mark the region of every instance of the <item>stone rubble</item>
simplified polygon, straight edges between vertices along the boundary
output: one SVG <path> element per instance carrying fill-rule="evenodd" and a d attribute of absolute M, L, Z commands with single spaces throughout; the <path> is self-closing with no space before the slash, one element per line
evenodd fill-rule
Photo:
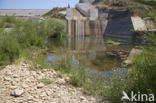
<path fill-rule="evenodd" d="M 14 96 L 16 96 L 17 97 L 22 95 L 24 91 L 22 90 L 17 89 L 13 91 L 12 91 L 11 95 Z"/>
<path fill-rule="evenodd" d="M 35 70 L 31 70 L 31 68 L 32 68 L 30 64 L 18 63 L 19 64 L 14 64 L 6 66 L 3 70 L 0 71 L 0 103 L 97 103 L 97 101 L 98 99 L 90 95 L 84 94 L 84 92 L 82 88 L 76 88 L 69 84 L 69 78 L 64 76 L 63 77 L 57 76 L 61 74 L 60 73 L 53 70 L 54 69 L 46 70 L 48 69 L 40 70 L 41 69 Z M 42 83 L 41 80 L 46 78 L 49 79 L 54 82 L 51 82 L 53 83 L 47 85 Z"/>

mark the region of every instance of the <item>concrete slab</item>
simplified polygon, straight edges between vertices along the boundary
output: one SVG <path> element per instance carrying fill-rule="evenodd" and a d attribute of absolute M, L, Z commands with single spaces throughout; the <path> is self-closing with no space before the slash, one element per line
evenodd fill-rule
<path fill-rule="evenodd" d="M 146 25 L 145 24 L 144 20 L 137 16 L 135 17 L 131 17 L 132 23 L 135 31 L 146 31 L 147 29 Z"/>
<path fill-rule="evenodd" d="M 89 11 L 91 4 L 87 3 L 79 3 L 77 4 L 76 5 L 76 9 L 85 16 L 88 17 L 89 17 Z"/>
<path fill-rule="evenodd" d="M 76 9 L 82 14 L 86 17 L 87 17 L 91 20 L 95 20 L 98 19 L 98 9 L 94 7 L 94 6 L 89 3 L 80 3 L 76 5 Z"/>
<path fill-rule="evenodd" d="M 73 8 L 67 8 L 67 12 L 66 17 L 67 20 L 86 20 L 87 18 L 83 16 L 80 12 Z"/>

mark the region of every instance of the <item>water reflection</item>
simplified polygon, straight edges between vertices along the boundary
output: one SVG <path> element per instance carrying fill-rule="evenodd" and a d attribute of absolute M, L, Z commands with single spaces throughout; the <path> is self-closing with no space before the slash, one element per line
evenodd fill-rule
<path fill-rule="evenodd" d="M 127 58 L 126 57 L 133 46 L 126 44 L 124 44 L 116 46 L 111 45 L 107 45 L 105 41 L 106 41 L 106 38 L 102 37 L 104 36 L 99 37 L 91 36 L 86 37 L 82 36 L 76 36 L 74 37 L 70 37 L 65 43 L 64 48 L 66 48 L 66 52 L 69 54 L 71 54 L 78 60 L 80 64 L 84 66 L 85 68 L 90 69 L 97 71 L 108 71 L 113 69 L 114 68 L 121 67 L 121 65 L 123 58 Z M 48 62 L 53 62 L 54 58 L 52 55 L 53 58 L 52 59 L 49 53 L 48 55 Z"/>
<path fill-rule="evenodd" d="M 85 37 L 80 36 L 78 37 L 73 37 L 69 38 L 67 45 L 68 51 L 70 53 L 77 55 L 77 57 L 81 64 L 82 64 L 86 67 L 92 69 L 99 70 L 97 71 L 111 70 L 116 67 L 120 67 L 121 65 L 122 59 L 118 53 L 121 52 L 128 52 L 124 55 L 126 56 L 130 50 L 132 47 L 132 46 L 125 44 L 124 44 L 117 46 L 111 46 L 106 44 L 105 40 L 108 40 L 102 36 L 101 37 L 97 37 L 93 36 Z"/>
<path fill-rule="evenodd" d="M 95 51 L 105 51 L 106 49 L 106 48 L 103 37 L 99 37 L 89 36 L 87 37 L 79 36 L 77 37 L 70 37 L 68 40 L 68 50 L 74 52 L 74 51 L 77 52 L 83 52 L 81 53 L 89 52 L 89 53 L 94 55 L 95 53 Z"/>

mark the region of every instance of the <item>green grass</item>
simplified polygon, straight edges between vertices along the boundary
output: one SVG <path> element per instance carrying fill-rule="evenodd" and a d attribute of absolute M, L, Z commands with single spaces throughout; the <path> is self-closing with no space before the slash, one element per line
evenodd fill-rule
<path fill-rule="evenodd" d="M 89 79 L 91 78 L 87 76 L 85 72 L 85 68 L 83 66 L 79 65 L 75 66 L 76 65 L 72 65 L 76 63 L 76 61 L 72 59 L 72 56 L 66 54 L 62 54 L 62 56 L 56 60 L 56 62 L 53 68 L 56 70 L 57 70 L 65 74 L 70 77 L 70 84 L 76 87 L 80 87 L 84 88 L 84 91 L 85 89 L 87 93 L 102 97 L 103 98 L 105 98 L 107 93 L 109 92 L 107 87 L 107 83 L 105 82 L 104 81 L 103 77 L 97 77 L 96 80 Z"/>
<path fill-rule="evenodd" d="M 129 94 L 133 91 L 137 94 L 139 90 L 142 93 L 148 93 L 146 94 L 154 93 L 155 95 L 156 91 L 155 84 L 156 79 L 155 74 L 156 76 L 156 56 L 155 51 L 156 53 L 156 48 L 153 46 L 149 46 L 145 48 L 144 49 L 143 53 L 137 56 L 136 57 L 133 62 L 135 62 L 134 63 L 131 68 L 128 72 L 128 74 L 123 75 L 125 76 L 121 76 L 115 71 L 114 70 L 113 76 L 108 80 L 101 76 L 97 76 L 97 78 L 93 80 L 86 75 L 85 68 L 80 65 L 77 67 L 72 66 L 73 62 L 72 57 L 68 55 L 67 56 L 63 56 L 58 62 L 57 60 L 57 65 L 55 66 L 55 70 L 58 70 L 69 75 L 70 79 L 70 82 L 73 86 L 80 87 L 84 88 L 85 91 L 90 94 L 101 97 L 102 99 L 106 99 L 110 101 L 112 103 L 121 103 L 121 97 L 123 96 L 122 91 L 124 91 Z M 155 42 L 155 36 L 152 36 L 153 40 L 154 44 Z M 130 103 L 127 101 L 123 102 L 126 103 Z"/>
<path fill-rule="evenodd" d="M 129 9 L 131 12 L 133 16 L 139 16 L 143 18 L 150 17 L 155 23 L 156 21 L 156 2 L 154 1 L 148 1 L 150 2 L 143 0 L 103 0 L 103 4 L 102 2 L 99 6 L 99 8 L 111 8 L 116 10 L 119 9 L 125 9 L 123 10 Z"/>
<path fill-rule="evenodd" d="M 117 42 L 116 42 L 112 40 L 107 40 L 106 43 L 110 45 L 119 45 L 121 43 Z"/>
<path fill-rule="evenodd" d="M 54 8 L 44 15 L 45 16 L 49 16 L 53 18 L 65 19 L 65 15 L 58 13 L 62 10 L 65 10 L 67 8 L 56 8 L 58 7 Z"/>
<path fill-rule="evenodd" d="M 54 82 L 52 80 L 48 78 L 44 78 L 44 79 L 39 80 L 46 85 L 52 84 Z"/>
<path fill-rule="evenodd" d="M 46 50 L 47 49 L 42 49 L 35 47 L 30 47 L 32 48 L 28 48 L 21 52 L 20 57 L 21 58 L 23 58 L 25 62 L 32 62 L 32 67 L 31 68 L 32 70 L 39 69 L 51 69 L 52 67 L 48 64 L 46 63 L 46 59 L 47 55 L 45 54 Z"/>

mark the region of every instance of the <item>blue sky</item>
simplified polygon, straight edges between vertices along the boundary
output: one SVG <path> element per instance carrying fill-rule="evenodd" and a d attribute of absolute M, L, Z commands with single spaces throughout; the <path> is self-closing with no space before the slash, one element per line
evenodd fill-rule
<path fill-rule="evenodd" d="M 68 2 L 71 6 L 72 7 L 74 7 L 76 3 L 78 3 L 79 0 L 0 0 L 0 9 L 50 9 L 54 7 L 66 7 L 68 6 Z"/>

